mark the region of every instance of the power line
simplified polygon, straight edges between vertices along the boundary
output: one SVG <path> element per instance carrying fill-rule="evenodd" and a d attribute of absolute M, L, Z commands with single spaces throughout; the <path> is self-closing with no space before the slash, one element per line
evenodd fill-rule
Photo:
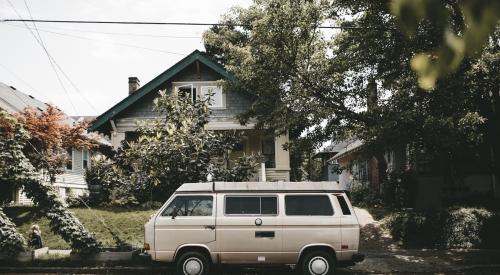
<path fill-rule="evenodd" d="M 0 67 L 1 67 L 8 72 L 25 84 L 28 87 L 39 94 L 41 94 L 41 93 L 18 75 L 14 72 L 8 68 L 4 65 L 0 63 Z"/>
<path fill-rule="evenodd" d="M 74 38 L 87 40 L 94 41 L 111 44 L 127 47 L 145 50 L 164 53 L 169 54 L 184 56 L 186 55 L 185 53 L 181 53 L 163 50 L 154 48 L 144 47 L 136 45 L 129 44 L 117 42 L 113 42 L 97 39 L 81 36 L 76 35 L 57 32 L 47 30 L 38 28 L 42 32 L 49 33 L 61 36 L 64 36 Z M 14 25 L 8 24 L 7 26 L 22 28 L 22 27 Z"/>
<path fill-rule="evenodd" d="M 133 33 L 115 32 L 109 32 L 90 30 L 77 29 L 59 28 L 50 27 L 49 29 L 45 28 L 45 30 L 52 31 L 56 30 L 72 32 L 81 32 L 88 33 L 105 34 L 107 35 L 126 36 L 151 37 L 156 38 L 162 38 L 183 39 L 199 39 L 202 37 L 200 36 L 178 36 L 172 35 L 150 34 Z"/>
<path fill-rule="evenodd" d="M 248 24 L 240 24 L 218 23 L 194 22 L 170 22 L 138 21 L 109 21 L 87 20 L 58 20 L 36 19 L 26 20 L 28 19 L 2 19 L 0 22 L 27 22 L 50 23 L 58 23 L 81 24 L 113 24 L 136 25 L 161 25 L 184 26 L 224 26 L 247 27 L 252 26 Z M 317 28 L 324 29 L 378 29 L 375 27 L 366 27 L 346 26 L 342 26 L 322 25 Z"/>
<path fill-rule="evenodd" d="M 97 109 L 95 107 L 87 98 L 83 93 L 75 84 L 69 77 L 66 73 L 55 60 L 52 56 L 49 55 L 52 60 L 56 66 L 63 75 L 69 82 L 75 90 L 80 97 L 94 110 L 94 112 L 98 113 Z M 35 22 L 33 22 L 33 25 L 35 29 L 41 43 L 44 47 L 46 49 L 45 45 L 40 34 Z M 28 5 L 27 0 L 24 0 L 25 5 L 31 19 L 33 19 L 31 12 L 31 11 Z"/>
<path fill-rule="evenodd" d="M 26 21 L 22 21 L 25 26 L 40 46 L 41 46 L 45 53 L 48 59 L 52 69 L 56 75 L 57 78 L 59 83 L 66 95 L 69 102 L 73 109 L 76 115 L 77 112 L 78 113 L 73 103 L 70 98 L 69 94 L 60 77 L 53 63 L 53 61 L 55 62 L 49 53 L 42 41 L 40 41 L 31 29 L 27 24 Z M 20 19 L 21 20 L 23 20 L 22 17 L 17 10 L 10 0 L 7 0 L 7 1 L 11 7 Z"/>

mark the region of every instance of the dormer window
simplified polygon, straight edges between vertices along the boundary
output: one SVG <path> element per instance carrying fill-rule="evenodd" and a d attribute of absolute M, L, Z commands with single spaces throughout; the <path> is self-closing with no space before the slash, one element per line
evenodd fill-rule
<path fill-rule="evenodd" d="M 197 97 L 196 88 L 193 84 L 188 84 L 186 85 L 182 85 L 177 87 L 177 92 L 179 96 L 186 97 L 190 98 L 193 103 L 195 101 Z"/>
<path fill-rule="evenodd" d="M 223 102 L 223 100 L 222 87 L 218 86 L 201 86 L 201 95 L 205 98 L 211 95 L 209 106 L 215 108 L 220 108 L 224 107 Z"/>
<path fill-rule="evenodd" d="M 221 86 L 217 86 L 215 82 L 192 82 L 188 83 L 184 82 L 178 82 L 173 84 L 174 89 L 178 96 L 188 97 L 193 102 L 201 98 L 206 99 L 210 94 L 209 108 L 225 108 L 225 100 L 222 88 Z"/>

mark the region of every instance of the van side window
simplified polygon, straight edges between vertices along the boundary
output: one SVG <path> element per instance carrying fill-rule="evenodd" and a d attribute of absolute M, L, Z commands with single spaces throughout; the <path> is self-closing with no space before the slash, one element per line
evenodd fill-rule
<path fill-rule="evenodd" d="M 177 216 L 212 216 L 213 200 L 213 196 L 177 196 L 162 213 L 162 216 L 172 216 L 175 212 Z"/>
<path fill-rule="evenodd" d="M 273 196 L 227 196 L 225 199 L 225 214 L 230 215 L 277 215 L 277 197 Z"/>
<path fill-rule="evenodd" d="M 329 216 L 333 215 L 333 209 L 329 197 L 325 195 L 285 195 L 285 201 L 286 215 L 291 216 Z"/>
<path fill-rule="evenodd" d="M 351 212 L 347 203 L 345 199 L 342 195 L 338 195 L 336 196 L 340 205 L 341 209 L 343 213 L 343 215 L 351 215 Z"/>

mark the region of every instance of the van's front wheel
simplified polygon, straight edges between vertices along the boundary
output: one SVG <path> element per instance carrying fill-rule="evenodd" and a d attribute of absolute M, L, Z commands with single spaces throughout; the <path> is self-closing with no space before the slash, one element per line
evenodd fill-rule
<path fill-rule="evenodd" d="M 302 274 L 313 275 L 330 275 L 334 274 L 335 261 L 331 254 L 324 251 L 313 251 L 306 254 L 301 262 L 300 266 L 301 268 Z"/>
<path fill-rule="evenodd" d="M 188 275 L 208 275 L 210 271 L 210 266 L 211 264 L 208 258 L 202 253 L 195 251 L 187 252 L 181 255 L 177 261 L 176 266 L 177 274 Z"/>

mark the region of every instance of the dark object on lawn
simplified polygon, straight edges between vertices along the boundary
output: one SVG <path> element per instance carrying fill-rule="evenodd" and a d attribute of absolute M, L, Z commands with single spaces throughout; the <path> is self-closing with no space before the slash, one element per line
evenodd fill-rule
<path fill-rule="evenodd" d="M 41 236 L 41 232 L 39 226 L 35 224 L 36 225 L 32 225 L 31 230 L 32 230 L 30 242 L 30 246 L 34 248 L 34 249 L 38 249 L 43 247 L 42 237 Z"/>

